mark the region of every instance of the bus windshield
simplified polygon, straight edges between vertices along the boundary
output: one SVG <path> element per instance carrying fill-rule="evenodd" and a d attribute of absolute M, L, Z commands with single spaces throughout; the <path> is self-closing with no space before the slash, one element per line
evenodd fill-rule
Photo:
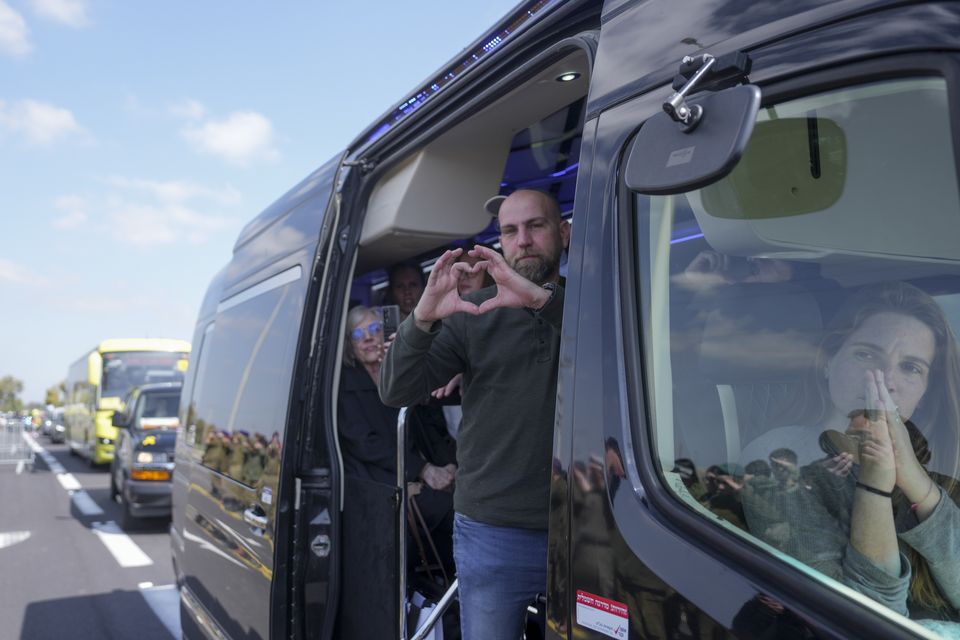
<path fill-rule="evenodd" d="M 124 397 L 133 387 L 155 382 L 169 382 L 182 381 L 186 368 L 187 352 L 155 352 L 145 351 L 143 352 L 112 352 L 103 354 L 103 369 L 101 397 Z"/>

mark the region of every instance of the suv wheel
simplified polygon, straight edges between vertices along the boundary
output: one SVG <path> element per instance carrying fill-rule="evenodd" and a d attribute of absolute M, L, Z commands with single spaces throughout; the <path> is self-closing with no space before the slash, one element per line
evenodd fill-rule
<path fill-rule="evenodd" d="M 131 513 L 128 501 L 124 498 L 124 491 L 119 493 L 120 497 L 120 505 L 121 507 L 120 522 L 121 529 L 128 531 L 136 528 L 139 523 L 139 519 Z"/>
<path fill-rule="evenodd" d="M 116 471 L 111 465 L 110 478 L 110 499 L 112 502 L 116 502 L 119 495 L 119 490 L 116 483 Z"/>

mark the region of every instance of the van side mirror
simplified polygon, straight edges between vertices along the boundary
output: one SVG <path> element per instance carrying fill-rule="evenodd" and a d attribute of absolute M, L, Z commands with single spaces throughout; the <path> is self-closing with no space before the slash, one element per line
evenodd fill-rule
<path fill-rule="evenodd" d="M 119 411 L 114 411 L 112 418 L 112 425 L 119 428 L 129 428 L 129 418 L 126 414 Z"/>
<path fill-rule="evenodd" d="M 751 136 L 760 106 L 761 94 L 758 86 L 747 84 L 715 92 L 708 92 L 691 100 L 697 118 L 686 125 L 666 111 L 648 119 L 633 142 L 625 168 L 624 178 L 627 186 L 635 192 L 647 195 L 668 195 L 688 192 L 702 188 L 730 174 L 740 159 Z"/>

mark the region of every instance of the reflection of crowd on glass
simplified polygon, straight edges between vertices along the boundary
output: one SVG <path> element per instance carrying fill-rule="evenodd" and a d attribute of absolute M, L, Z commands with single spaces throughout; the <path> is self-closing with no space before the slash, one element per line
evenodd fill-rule
<path fill-rule="evenodd" d="M 894 283 L 865 287 L 848 299 L 824 332 L 815 364 L 792 408 L 795 418 L 791 424 L 773 428 L 744 446 L 740 460 L 746 465 L 722 463 L 707 467 L 701 484 L 696 467 L 687 459 L 677 460 L 674 468 L 693 497 L 710 510 L 767 543 L 902 614 L 916 618 L 958 621 L 960 602 L 960 492 L 959 484 L 960 370 L 956 340 L 939 305 L 929 295 L 910 285 Z"/>
<path fill-rule="evenodd" d="M 269 482 L 275 485 L 279 477 L 281 445 L 278 432 L 274 432 L 269 440 L 263 433 L 250 433 L 244 430 L 237 430 L 232 433 L 210 429 L 204 439 L 204 451 L 202 455 L 202 464 L 249 486 L 255 486 L 259 483 Z"/>

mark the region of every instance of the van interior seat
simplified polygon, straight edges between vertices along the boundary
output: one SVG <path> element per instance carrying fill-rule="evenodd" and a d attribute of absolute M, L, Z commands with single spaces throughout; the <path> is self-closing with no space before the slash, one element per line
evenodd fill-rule
<path fill-rule="evenodd" d="M 738 463 L 743 446 L 767 430 L 786 423 L 788 408 L 799 392 L 802 379 L 814 364 L 824 316 L 817 296 L 805 282 L 732 284 L 695 297 L 690 304 L 696 327 L 689 332 L 695 341 L 685 358 L 676 359 L 674 400 L 677 441 L 677 458 L 690 458 L 702 469 L 714 464 Z"/>

